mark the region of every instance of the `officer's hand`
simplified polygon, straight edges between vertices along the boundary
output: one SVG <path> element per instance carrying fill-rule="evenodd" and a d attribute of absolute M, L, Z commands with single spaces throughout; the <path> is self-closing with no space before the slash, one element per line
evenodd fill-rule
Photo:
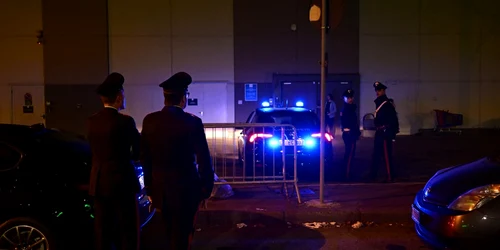
<path fill-rule="evenodd" d="M 152 204 L 153 202 L 151 197 L 150 196 L 146 196 L 149 198 L 147 198 L 149 203 L 149 213 L 151 213 L 154 208 L 153 208 Z"/>

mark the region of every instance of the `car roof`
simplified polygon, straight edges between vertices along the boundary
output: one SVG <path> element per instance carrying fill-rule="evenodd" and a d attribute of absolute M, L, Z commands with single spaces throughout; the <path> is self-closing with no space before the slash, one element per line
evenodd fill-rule
<path fill-rule="evenodd" d="M 46 130 L 43 124 L 35 124 L 30 126 L 26 125 L 14 124 L 1 124 L 0 122 L 0 140 L 7 140 L 15 138 L 26 138 L 31 136 L 35 133 L 40 132 L 44 132 L 42 131 Z"/>
<path fill-rule="evenodd" d="M 313 112 L 310 110 L 305 108 L 297 107 L 281 108 L 265 107 L 263 108 L 258 108 L 257 111 L 258 112 L 268 113 L 276 111 L 281 111 L 298 112 Z"/>

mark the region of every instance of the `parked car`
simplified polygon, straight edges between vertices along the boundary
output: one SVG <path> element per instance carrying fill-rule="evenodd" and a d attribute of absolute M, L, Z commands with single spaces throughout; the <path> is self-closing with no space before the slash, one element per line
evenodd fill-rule
<path fill-rule="evenodd" d="M 88 143 L 84 138 L 70 133 L 51 129 L 47 129 L 42 126 L 31 126 L 0 124 L 0 200 L 0 249 L 31 249 L 35 250 L 76 249 L 84 242 L 89 243 L 92 238 L 93 206 L 92 201 L 88 195 L 88 185 L 91 166 L 91 155 Z M 141 225 L 144 226 L 154 214 L 154 210 L 150 210 L 150 204 L 143 190 L 138 196 Z M 143 174 L 141 165 L 136 165 L 137 177 L 143 187 Z"/>
<path fill-rule="evenodd" d="M 500 234 L 500 157 L 488 157 L 463 165 L 444 169 L 437 172 L 427 183 L 423 189 L 416 195 L 412 208 L 412 218 L 415 223 L 415 229 L 420 238 L 435 248 L 470 249 L 498 249 L 498 243 L 497 238 Z"/>
<path fill-rule="evenodd" d="M 294 129 L 291 127 L 284 127 L 283 136 L 281 127 L 247 127 L 243 129 L 238 141 L 238 152 L 240 163 L 245 165 L 245 176 L 253 178 L 255 169 L 255 177 L 263 176 L 265 170 L 265 176 L 272 176 L 274 167 L 274 175 L 282 175 L 283 149 L 284 144 L 286 171 L 289 176 L 293 176 L 293 157 L 294 143 L 296 149 L 298 178 L 309 180 L 319 177 L 320 149 L 320 139 L 324 139 L 325 151 L 325 161 L 329 159 L 333 156 L 332 141 L 334 139 L 332 135 L 326 132 L 322 137 L 320 133 L 320 121 L 316 113 L 300 106 L 280 108 L 267 107 L 264 103 L 264 107 L 257 109 L 250 114 L 246 122 L 248 124 L 265 124 L 294 125 L 296 132 L 296 139 L 294 136 Z"/>

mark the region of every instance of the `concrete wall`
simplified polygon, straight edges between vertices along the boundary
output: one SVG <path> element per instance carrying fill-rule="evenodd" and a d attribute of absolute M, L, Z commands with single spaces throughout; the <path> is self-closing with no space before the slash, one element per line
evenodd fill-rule
<path fill-rule="evenodd" d="M 227 107 L 217 107 L 228 109 L 228 121 L 232 122 L 234 118 L 234 71 L 233 48 L 233 9 L 231 0 L 206 1 L 200 0 L 146 0 L 141 2 L 130 0 L 108 0 L 108 6 L 109 14 L 110 70 L 122 73 L 126 78 L 125 91 L 129 107 L 124 111 L 134 117 L 138 126 L 141 127 L 144 116 L 163 107 L 163 96 L 158 84 L 178 71 L 185 71 L 191 74 L 195 82 L 229 82 Z"/>
<path fill-rule="evenodd" d="M 37 44 L 37 36 L 39 31 L 42 30 L 42 10 L 41 1 L 37 0 L 27 0 L 23 1 L 11 0 L 2 0 L 0 3 L 0 107 L 0 123 L 9 123 L 16 121 L 24 120 L 27 124 L 31 122 L 44 122 L 40 116 L 43 112 L 43 85 L 44 81 L 43 66 L 43 46 Z M 28 92 L 32 94 L 35 107 L 35 113 L 23 114 L 24 94 Z"/>
<path fill-rule="evenodd" d="M 95 92 L 96 86 L 101 83 L 108 73 L 108 47 L 107 8 L 106 1 L 100 0 L 74 0 L 70 1 L 60 0 L 43 0 L 44 58 L 45 96 L 50 105 L 46 107 L 47 126 L 71 130 L 82 134 L 86 134 L 86 119 L 102 107 Z"/>
<path fill-rule="evenodd" d="M 500 2 L 492 0 L 475 1 L 457 0 L 445 0 L 439 1 L 425 0 L 391 1 L 363 0 L 360 5 L 360 41 L 361 113 L 374 112 L 374 94 L 372 83 L 378 80 L 387 84 L 389 96 L 395 99 L 400 120 L 402 133 L 413 133 L 422 128 L 432 128 L 434 124 L 433 109 L 442 109 L 464 114 L 464 127 L 500 127 L 500 113 L 497 94 L 500 90 L 500 71 L 496 68 L 500 63 L 500 20 L 496 16 L 496 12 L 500 7 Z"/>

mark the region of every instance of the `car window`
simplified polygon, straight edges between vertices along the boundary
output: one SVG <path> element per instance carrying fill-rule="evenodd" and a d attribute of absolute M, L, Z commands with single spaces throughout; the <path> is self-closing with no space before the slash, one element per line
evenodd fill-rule
<path fill-rule="evenodd" d="M 251 112 L 251 113 L 248 117 L 246 121 L 246 123 L 251 123 L 252 121 L 253 116 L 255 113 L 255 111 Z"/>
<path fill-rule="evenodd" d="M 4 143 L 0 143 L 0 171 L 8 170 L 14 167 L 17 165 L 21 158 L 21 153 L 15 149 L 8 145 Z"/>
<path fill-rule="evenodd" d="M 265 114 L 262 118 L 259 116 L 259 120 L 262 119 L 262 122 L 266 122 L 281 124 L 290 124 L 298 128 L 319 128 L 320 126 L 319 120 L 316 114 L 312 112 L 304 112 L 282 111 L 274 111 Z"/>
<path fill-rule="evenodd" d="M 275 119 L 271 116 L 267 114 L 260 114 L 257 116 L 256 123 L 275 123 Z"/>

